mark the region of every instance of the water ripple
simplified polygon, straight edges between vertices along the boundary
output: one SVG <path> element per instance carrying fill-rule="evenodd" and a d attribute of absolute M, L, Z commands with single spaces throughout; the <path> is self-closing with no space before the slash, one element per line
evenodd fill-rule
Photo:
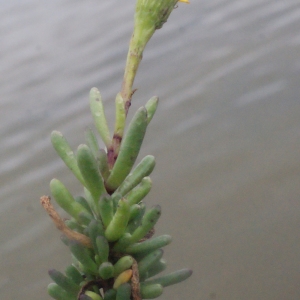
<path fill-rule="evenodd" d="M 179 240 L 184 236 L 195 245 L 187 250 L 188 263 L 206 280 L 205 287 L 199 292 L 196 284 L 190 288 L 190 295 L 178 289 L 172 298 L 192 297 L 196 294 L 205 299 L 214 294 L 225 300 L 234 298 L 243 299 L 246 286 L 250 299 L 289 299 L 292 290 L 297 300 L 300 296 L 294 288 L 298 283 L 298 277 L 294 276 L 289 265 L 294 266 L 299 247 L 294 238 L 287 242 L 286 236 L 294 232 L 299 205 L 294 199 L 299 198 L 299 142 L 299 79 L 300 9 L 298 0 L 277 1 L 273 0 L 212 0 L 208 1 L 194 1 L 189 5 L 179 5 L 163 28 L 157 32 L 145 53 L 135 84 L 139 89 L 133 97 L 132 111 L 156 93 L 161 97 L 159 109 L 150 127 L 143 151 L 155 154 L 159 163 L 154 178 L 157 189 L 154 199 L 160 199 L 169 210 L 168 216 L 161 225 L 168 227 Z M 46 2 L 29 0 L 3 2 L 0 11 L 1 44 L 0 121 L 1 149 L 0 225 L 2 229 L 0 250 L 6 274 L 0 277 L 2 299 L 38 299 L 47 297 L 44 287 L 49 281 L 45 271 L 54 262 L 60 266 L 54 253 L 58 250 L 57 232 L 38 203 L 40 195 L 49 193 L 48 182 L 54 176 L 61 178 L 74 194 L 81 193 L 81 189 L 52 149 L 49 136 L 52 129 L 61 130 L 74 149 L 84 140 L 83 130 L 92 123 L 88 105 L 88 92 L 93 85 L 101 89 L 111 129 L 114 121 L 114 97 L 120 88 L 128 43 L 133 24 L 131 17 L 135 1 L 123 2 L 116 0 L 103 2 L 91 1 L 54 0 Z M 277 271 L 267 266 L 262 269 L 256 262 L 261 253 L 275 253 L 273 259 L 281 264 Z M 276 243 L 265 244 L 260 241 L 260 234 L 269 242 L 268 232 L 276 229 L 275 225 L 281 227 L 276 233 Z M 177 229 L 170 225 L 176 216 L 178 221 L 184 213 L 189 216 Z M 263 276 L 261 288 L 257 288 L 257 275 Z M 248 233 L 253 239 L 250 246 L 245 239 Z M 178 247 L 176 258 L 179 262 L 182 248 Z M 238 265 L 231 257 L 240 257 Z M 184 202 L 175 200 L 179 196 L 184 198 Z M 253 259 L 246 254 L 253 250 Z M 40 268 L 31 268 L 36 261 Z M 286 277 L 282 282 L 282 271 Z"/>

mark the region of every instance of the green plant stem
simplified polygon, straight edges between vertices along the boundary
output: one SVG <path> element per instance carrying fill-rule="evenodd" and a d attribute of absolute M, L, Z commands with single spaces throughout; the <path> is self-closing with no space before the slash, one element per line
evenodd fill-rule
<path fill-rule="evenodd" d="M 129 48 L 122 85 L 121 95 L 124 101 L 126 116 L 131 103 L 131 99 L 133 94 L 135 90 L 132 90 L 133 83 L 140 63 L 142 59 L 144 49 L 147 43 L 155 31 L 155 27 L 147 22 L 141 20 L 140 18 L 136 17 L 135 20 L 135 25 L 133 33 L 130 41 Z"/>
<path fill-rule="evenodd" d="M 142 59 L 144 49 L 148 41 L 153 34 L 155 30 L 154 28 L 146 30 L 146 35 L 144 30 L 140 30 L 140 27 L 136 26 L 131 38 L 130 43 L 125 69 L 122 85 L 121 92 L 117 95 L 116 100 L 116 117 L 114 133 L 112 141 L 111 146 L 108 150 L 108 161 L 111 170 L 117 158 L 122 140 L 128 112 L 129 108 L 131 104 L 131 99 L 134 92 L 132 88 L 137 71 L 140 63 Z"/>

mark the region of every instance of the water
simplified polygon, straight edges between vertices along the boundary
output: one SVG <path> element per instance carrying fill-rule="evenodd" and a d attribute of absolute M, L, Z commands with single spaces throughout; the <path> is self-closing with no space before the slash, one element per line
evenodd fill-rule
<path fill-rule="evenodd" d="M 186 283 L 166 289 L 161 299 L 213 299 L 232 300 L 249 299 L 292 300 L 300 298 L 298 283 L 300 266 L 298 230 L 299 226 L 300 136 L 300 62 L 300 10 L 299 1 L 251 0 L 214 0 L 210 1 L 194 1 L 189 5 L 180 4 L 162 30 L 158 31 L 148 45 L 135 84 L 138 90 L 134 96 L 131 114 L 153 95 L 160 95 L 160 105 L 149 129 L 141 155 L 154 154 L 157 160 L 157 166 L 152 176 L 153 189 L 146 200 L 147 205 L 162 204 L 163 214 L 156 228 L 157 234 L 168 233 L 173 236 L 173 244 L 167 247 L 164 255 L 169 263 L 169 271 L 185 267 L 192 267 L 195 273 Z M 50 143 L 49 133 L 55 129 L 61 131 L 75 149 L 84 139 L 84 129 L 93 124 L 88 106 L 88 92 L 93 85 L 99 88 L 104 98 L 106 111 L 112 128 L 114 115 L 114 97 L 120 88 L 129 38 L 131 34 L 134 0 L 120 6 L 120 1 L 50 1 L 23 0 L 3 2 L 0 11 L 1 76 L 0 89 L 1 183 L 0 190 L 1 258 L 0 287 L 2 299 L 51 299 L 46 293 L 46 286 L 51 281 L 46 273 L 49 268 L 63 269 L 70 261 L 69 253 L 59 239 L 59 233 L 39 204 L 39 196 L 49 193 L 49 181 L 54 177 L 61 179 L 75 196 L 82 193 L 81 187 L 56 155 Z"/>

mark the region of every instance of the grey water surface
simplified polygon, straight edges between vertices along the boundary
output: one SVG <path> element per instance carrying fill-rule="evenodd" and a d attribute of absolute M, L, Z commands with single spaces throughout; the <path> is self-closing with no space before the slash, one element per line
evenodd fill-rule
<path fill-rule="evenodd" d="M 189 266 L 195 272 L 187 282 L 166 289 L 160 299 L 231 300 L 300 300 L 300 150 L 300 0 L 191 0 L 191 5 L 179 4 L 163 28 L 157 32 L 147 47 L 135 84 L 138 90 L 134 95 L 130 115 L 153 95 L 160 96 L 160 105 L 148 131 L 140 158 L 146 154 L 153 154 L 158 162 L 152 177 L 154 187 L 146 200 L 147 205 L 161 204 L 163 214 L 156 227 L 157 234 L 167 233 L 172 235 L 173 243 L 166 248 L 164 256 L 168 262 L 168 272 Z M 128 44 L 133 24 L 132 18 L 135 1 L 103 0 L 72 1 L 68 0 L 39 1 L 35 0 L 1 1 L 0 14 L 0 177 L 0 298 L 4 300 L 31 300 L 50 299 L 45 289 L 51 280 L 47 274 L 47 269 L 54 268 L 62 271 L 71 261 L 68 250 L 59 239 L 60 235 L 39 203 L 39 196 L 49 193 L 49 181 L 54 177 L 61 179 L 74 195 L 82 194 L 82 188 L 55 153 L 50 142 L 50 132 L 55 129 L 63 133 L 74 149 L 84 141 L 84 130 L 93 124 L 88 105 L 88 94 L 91 87 L 96 86 L 101 90 L 112 129 L 114 118 L 114 97 L 120 89 Z"/>

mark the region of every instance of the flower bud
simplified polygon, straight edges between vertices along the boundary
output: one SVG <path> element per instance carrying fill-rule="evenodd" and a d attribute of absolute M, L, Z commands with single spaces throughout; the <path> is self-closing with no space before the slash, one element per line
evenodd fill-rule
<path fill-rule="evenodd" d="M 134 29 L 129 48 L 122 87 L 121 95 L 126 105 L 130 104 L 132 93 L 132 87 L 137 70 L 143 54 L 144 48 L 156 30 L 161 28 L 178 2 L 182 2 L 189 3 L 189 0 L 137 0 L 135 11 L 134 24 Z"/>
<path fill-rule="evenodd" d="M 167 20 L 174 7 L 179 0 L 138 0 L 136 5 L 135 22 L 136 26 L 142 26 L 155 29 L 154 30 L 161 28 L 162 26 Z"/>

